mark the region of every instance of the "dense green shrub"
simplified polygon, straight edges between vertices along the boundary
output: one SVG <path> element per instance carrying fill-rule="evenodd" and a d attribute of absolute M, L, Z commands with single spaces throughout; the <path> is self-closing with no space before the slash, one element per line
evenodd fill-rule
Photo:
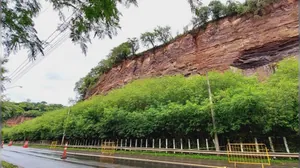
<path fill-rule="evenodd" d="M 112 139 L 116 138 L 165 137 L 206 137 L 211 135 L 212 129 L 206 77 L 196 75 L 187 78 L 180 76 L 173 76 L 157 78 L 136 80 L 120 89 L 113 90 L 109 94 L 94 97 L 90 100 L 85 101 L 72 106 L 68 120 L 66 120 L 68 108 L 46 113 L 42 116 L 14 127 L 4 129 L 4 137 L 15 140 L 22 140 L 25 136 L 31 140 L 48 139 L 56 139 L 61 138 L 62 134 L 64 120 L 67 134 L 67 138 L 108 138 Z M 217 126 L 217 130 L 221 137 L 249 137 L 261 135 L 269 136 L 274 135 L 288 136 L 293 135 L 298 131 L 297 123 L 297 107 L 298 107 L 297 96 L 298 92 L 297 63 L 296 59 L 287 59 L 280 63 L 275 74 L 270 77 L 267 81 L 259 82 L 255 76 L 246 77 L 239 73 L 228 72 L 222 73 L 213 72 L 209 73 L 209 78 L 212 90 Z"/>

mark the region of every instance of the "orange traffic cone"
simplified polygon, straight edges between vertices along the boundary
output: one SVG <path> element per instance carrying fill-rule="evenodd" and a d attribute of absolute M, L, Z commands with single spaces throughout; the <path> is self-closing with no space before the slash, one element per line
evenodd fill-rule
<path fill-rule="evenodd" d="M 8 145 L 8 146 L 12 146 L 13 142 L 11 140 Z"/>
<path fill-rule="evenodd" d="M 28 148 L 28 141 L 25 141 L 24 146 L 23 144 L 23 148 Z"/>
<path fill-rule="evenodd" d="M 66 159 L 67 157 L 67 148 L 68 144 L 66 142 L 64 149 L 63 154 L 61 158 L 62 159 Z"/>

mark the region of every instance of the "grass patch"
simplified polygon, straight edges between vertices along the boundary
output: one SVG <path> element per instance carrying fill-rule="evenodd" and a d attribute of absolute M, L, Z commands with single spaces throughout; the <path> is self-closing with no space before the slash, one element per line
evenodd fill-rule
<path fill-rule="evenodd" d="M 18 166 L 14 165 L 4 161 L 2 161 L 1 164 L 2 164 L 2 168 L 18 168 Z"/>
<path fill-rule="evenodd" d="M 173 157 L 184 158 L 195 159 L 214 160 L 219 160 L 228 161 L 227 155 L 219 156 L 215 155 L 203 154 L 204 155 L 196 154 L 192 154 L 170 153 L 161 152 L 137 151 L 118 151 L 115 153 L 124 154 L 143 155 L 154 156 Z M 298 163 L 298 160 L 296 159 L 285 159 L 281 158 L 279 159 L 271 159 L 271 163 L 281 164 L 288 163 Z"/>
<path fill-rule="evenodd" d="M 228 160 L 227 155 L 219 155 L 221 156 L 205 154 L 199 155 L 201 154 L 173 153 L 158 152 L 146 151 L 138 151 L 118 150 L 114 153 L 118 154 L 122 154 L 139 155 L 163 157 L 174 157 L 191 159 L 195 159 L 212 160 L 221 160 L 226 161 Z M 283 158 L 277 159 L 272 159 L 271 157 L 271 163 L 276 164 L 296 163 L 298 163 L 298 160 L 296 159 Z M 88 148 L 76 148 L 68 147 L 68 151 L 73 151 L 92 152 L 99 152 L 99 155 L 101 151 L 100 149 Z M 35 148 L 46 149 L 50 149 L 50 145 L 31 145 L 28 147 Z M 57 150 L 63 150 L 64 147 L 58 146 L 54 149 Z M 17 146 L 23 146 L 20 144 L 14 144 Z"/>

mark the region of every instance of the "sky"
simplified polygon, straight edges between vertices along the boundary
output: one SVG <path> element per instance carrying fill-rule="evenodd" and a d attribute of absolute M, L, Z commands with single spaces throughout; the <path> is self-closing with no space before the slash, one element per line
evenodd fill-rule
<path fill-rule="evenodd" d="M 82 52 L 79 46 L 74 44 L 68 39 L 49 54 L 45 56 L 38 57 L 39 62 L 23 76 L 12 84 L 7 85 L 7 91 L 4 93 L 10 101 L 19 102 L 29 99 L 33 102 L 45 101 L 48 103 L 55 103 L 68 105 L 68 98 L 74 98 L 76 94 L 73 90 L 76 82 L 83 77 L 105 57 L 113 47 L 117 46 L 131 37 L 139 37 L 142 32 L 151 31 L 158 25 L 163 26 L 169 25 L 172 29 L 173 37 L 178 32 L 182 32 L 184 26 L 188 25 L 192 17 L 189 5 L 186 0 L 138 0 L 138 7 L 132 6 L 129 8 L 123 7 L 119 8 L 123 15 L 120 20 L 121 30 L 118 30 L 118 35 L 111 39 L 107 38 L 103 39 L 93 39 L 91 44 L 88 45 L 88 52 L 86 57 Z M 35 21 L 39 37 L 44 41 L 56 28 L 60 22 L 57 12 L 53 11 L 51 6 L 47 3 L 43 1 L 41 13 Z M 10 56 L 9 61 L 5 66 L 9 71 L 9 75 L 27 59 L 28 55 L 26 49 Z M 202 2 L 206 5 L 209 0 Z M 139 51 L 143 51 L 142 47 Z M 15 86 L 23 86 L 21 88 Z"/>

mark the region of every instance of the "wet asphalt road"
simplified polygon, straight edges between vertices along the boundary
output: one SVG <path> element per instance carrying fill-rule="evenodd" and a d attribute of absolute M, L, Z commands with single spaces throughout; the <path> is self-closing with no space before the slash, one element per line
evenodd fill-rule
<path fill-rule="evenodd" d="M 121 165 L 104 163 L 99 161 L 76 158 L 70 156 L 65 160 L 60 159 L 61 155 L 62 154 L 50 150 L 36 149 L 17 147 L 11 146 L 13 147 L 4 146 L 4 147 L 1 151 L 2 158 L 1 159 L 13 164 L 14 164 L 23 168 L 107 168 L 115 168 L 119 167 L 130 168 L 134 168 L 129 166 Z"/>
<path fill-rule="evenodd" d="M 2 159 L 8 162 L 16 165 L 22 168 L 157 168 L 194 168 L 194 166 L 190 166 L 176 165 L 164 163 L 152 163 L 140 161 L 133 161 L 104 158 L 94 157 L 81 157 L 72 155 L 68 155 L 68 159 L 62 161 L 60 152 L 44 149 L 26 148 L 15 146 L 7 147 L 9 146 L 4 145 L 4 147 L 1 151 Z"/>
<path fill-rule="evenodd" d="M 1 159 L 24 168 L 195 168 L 195 166 L 189 166 L 177 165 L 165 163 L 154 163 L 142 161 L 134 161 L 119 159 L 113 159 L 96 157 L 88 156 L 77 156 L 69 154 L 66 160 L 61 160 L 61 152 L 46 149 L 26 148 L 15 146 L 8 147 L 5 144 L 3 149 L 0 149 L 1 153 Z M 296 168 L 298 164 L 289 164 L 266 166 L 272 168 Z M 202 162 L 199 160 L 196 161 L 200 163 L 197 163 L 195 161 L 189 161 L 190 163 L 194 163 L 198 165 L 216 165 L 216 163 Z M 262 167 L 259 165 L 251 165 L 247 166 L 245 165 L 240 165 L 240 167 L 255 168 Z M 173 161 L 182 163 L 188 160 L 181 160 L 175 157 Z M 218 165 L 226 166 L 229 168 L 234 166 L 224 164 L 222 162 Z M 159 160 L 163 161 L 165 159 L 160 157 Z M 143 159 L 156 159 L 155 158 L 148 158 Z M 209 161 L 212 162 L 218 162 L 216 161 Z M 168 158 L 166 161 L 170 161 Z M 203 168 L 208 166 L 204 166 Z"/>

